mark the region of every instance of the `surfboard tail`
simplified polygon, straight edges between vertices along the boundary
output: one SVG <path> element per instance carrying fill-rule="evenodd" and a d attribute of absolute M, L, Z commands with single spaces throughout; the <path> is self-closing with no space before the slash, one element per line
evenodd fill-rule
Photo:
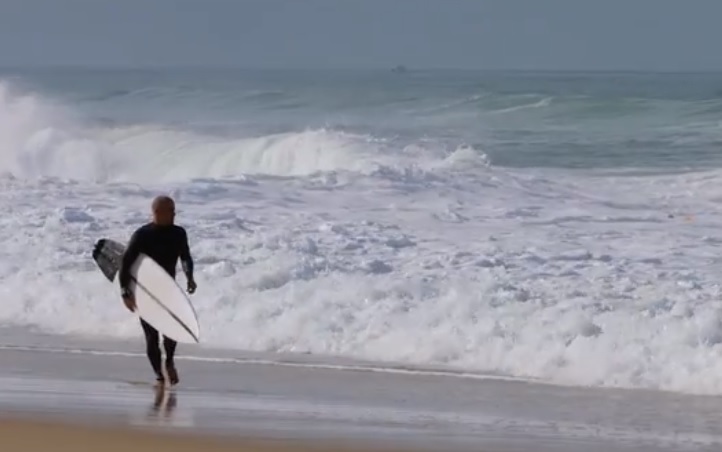
<path fill-rule="evenodd" d="M 97 241 L 93 249 L 92 256 L 102 273 L 110 282 L 114 281 L 115 277 L 119 270 L 124 250 L 124 246 L 111 240 L 102 238 Z"/>

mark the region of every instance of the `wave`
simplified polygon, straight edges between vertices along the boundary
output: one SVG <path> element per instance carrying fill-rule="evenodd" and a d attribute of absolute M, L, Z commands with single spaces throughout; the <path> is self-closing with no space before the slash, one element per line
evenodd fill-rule
<path fill-rule="evenodd" d="M 0 81 L 0 170 L 22 178 L 47 176 L 98 181 L 170 181 L 258 174 L 300 177 L 322 171 L 370 172 L 379 167 L 439 167 L 450 154 L 472 145 L 478 155 L 488 152 L 490 162 L 499 167 L 553 167 L 564 168 L 720 166 L 717 150 L 720 139 L 716 100 L 641 97 L 629 92 L 614 96 L 536 89 L 502 90 L 491 86 L 465 85 L 414 86 L 364 85 L 361 81 L 356 89 L 331 83 L 329 89 L 293 81 L 251 83 L 226 80 L 206 84 L 181 78 L 171 82 L 126 80 L 122 78 L 108 82 L 72 80 L 73 89 L 46 95 L 24 83 Z M 62 95 L 63 103 L 52 100 Z"/>
<path fill-rule="evenodd" d="M 303 176 L 325 171 L 371 172 L 380 166 L 419 164 L 420 156 L 436 158 L 448 156 L 445 149 L 428 150 L 426 146 L 400 146 L 396 155 L 387 140 L 367 135 L 321 128 L 242 138 L 208 134 L 166 125 L 111 126 L 100 124 L 89 124 L 71 109 L 34 94 L 16 92 L 5 84 L 0 84 L 0 171 L 22 178 L 51 177 L 106 182 L 129 181 L 137 182 L 186 180 L 196 178 L 221 178 L 252 174 L 263 174 L 279 176 Z M 269 93 L 256 93 L 262 97 Z"/>

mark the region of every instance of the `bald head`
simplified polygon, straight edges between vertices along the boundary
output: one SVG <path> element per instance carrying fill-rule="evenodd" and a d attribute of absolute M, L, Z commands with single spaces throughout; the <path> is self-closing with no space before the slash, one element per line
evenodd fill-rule
<path fill-rule="evenodd" d="M 161 195 L 154 198 L 152 204 L 153 222 L 159 225 L 171 225 L 174 223 L 175 211 L 175 202 L 169 196 Z"/>

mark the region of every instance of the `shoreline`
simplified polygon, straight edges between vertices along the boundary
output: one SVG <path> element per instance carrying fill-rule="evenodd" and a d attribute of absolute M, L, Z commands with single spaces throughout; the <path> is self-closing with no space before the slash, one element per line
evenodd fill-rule
<path fill-rule="evenodd" d="M 665 450 L 720 450 L 722 439 L 722 398 L 625 390 L 561 387 L 491 379 L 456 378 L 448 375 L 386 372 L 253 362 L 181 360 L 181 385 L 159 392 L 151 382 L 147 359 L 136 354 L 0 348 L 0 451 L 33 452 L 51 448 L 58 451 L 109 450 L 104 444 L 123 444 L 122 451 L 183 450 L 189 444 L 212 451 L 323 451 L 526 452 L 655 452 Z"/>

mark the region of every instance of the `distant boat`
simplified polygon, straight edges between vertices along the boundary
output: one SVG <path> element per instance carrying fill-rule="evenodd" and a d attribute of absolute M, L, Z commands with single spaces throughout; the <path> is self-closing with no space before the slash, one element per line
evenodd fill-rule
<path fill-rule="evenodd" d="M 408 72 L 408 69 L 405 67 L 407 66 L 399 65 L 392 69 L 392 72 L 395 73 L 404 73 Z"/>

